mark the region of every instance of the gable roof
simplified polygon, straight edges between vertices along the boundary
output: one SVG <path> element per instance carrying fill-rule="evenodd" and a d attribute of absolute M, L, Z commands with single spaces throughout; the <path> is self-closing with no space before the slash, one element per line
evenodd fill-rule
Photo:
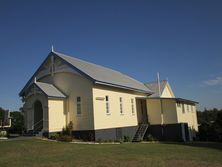
<path fill-rule="evenodd" d="M 33 81 L 38 72 L 49 57 L 54 56 L 58 57 L 64 61 L 67 64 L 76 70 L 81 74 L 92 81 L 96 84 L 106 85 L 125 89 L 148 94 L 152 94 L 152 91 L 148 88 L 142 83 L 126 75 L 114 70 L 98 65 L 82 60 L 57 52 L 53 51 L 54 52 L 50 52 L 48 56 L 32 77 L 25 86 L 19 94 L 21 97 L 25 90 Z"/>
<path fill-rule="evenodd" d="M 40 82 L 35 82 L 34 84 L 49 97 L 54 98 L 52 97 L 57 98 L 65 98 L 67 97 L 54 86 L 51 84 Z"/>
<path fill-rule="evenodd" d="M 152 81 L 154 82 L 145 83 L 145 86 L 150 89 L 150 90 L 154 92 L 150 97 L 159 97 L 159 89 L 158 82 L 156 81 Z M 160 83 L 160 95 L 161 93 L 160 97 L 162 95 L 163 91 L 166 86 L 168 82 L 167 80 L 161 80 Z"/>
<path fill-rule="evenodd" d="M 126 75 L 114 70 L 98 65 L 91 63 L 72 57 L 56 52 L 54 52 L 55 54 L 78 69 L 98 83 L 103 84 L 110 84 L 113 86 L 122 86 L 126 88 L 131 88 L 139 91 L 139 90 L 144 92 L 151 93 L 151 91 L 142 83 Z"/>

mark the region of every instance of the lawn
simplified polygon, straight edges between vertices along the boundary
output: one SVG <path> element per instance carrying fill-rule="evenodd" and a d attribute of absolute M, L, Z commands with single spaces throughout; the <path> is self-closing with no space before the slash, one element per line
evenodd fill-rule
<path fill-rule="evenodd" d="M 0 167 L 14 166 L 18 167 L 22 166 L 34 166 L 38 167 L 47 166 L 57 167 L 68 166 L 75 166 L 79 167 L 84 166 L 93 166 L 91 167 L 100 166 L 105 166 L 118 167 L 116 166 L 131 167 L 139 166 L 170 167 L 178 166 L 181 167 L 193 167 L 222 166 L 222 144 L 215 143 L 195 144 L 190 144 L 184 145 L 180 143 L 174 144 L 155 143 L 155 144 L 150 143 L 124 144 L 113 145 L 109 144 L 99 144 L 95 145 L 79 144 L 46 141 L 35 139 L 30 140 L 6 141 L 0 141 Z"/>

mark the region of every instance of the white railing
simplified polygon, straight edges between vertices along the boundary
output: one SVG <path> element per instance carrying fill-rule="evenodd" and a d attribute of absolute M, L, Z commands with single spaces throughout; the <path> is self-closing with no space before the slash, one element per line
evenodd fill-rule
<path fill-rule="evenodd" d="M 34 132 L 43 130 L 47 130 L 46 129 L 48 126 L 45 124 L 49 121 L 47 120 L 42 119 L 40 120 L 34 124 L 32 126 L 31 130 Z"/>
<path fill-rule="evenodd" d="M 42 133 L 44 129 L 44 122 L 47 122 L 42 119 L 32 125 L 32 135 L 36 135 L 34 136 L 41 134 L 40 136 L 42 136 Z"/>
<path fill-rule="evenodd" d="M 11 117 L 10 119 L 9 117 L 7 122 L 2 122 L 4 121 L 0 120 L 0 128 L 6 128 L 11 127 Z"/>
<path fill-rule="evenodd" d="M 42 118 L 41 120 L 36 123 L 35 123 L 32 125 L 32 129 L 34 129 L 34 125 L 35 127 L 36 125 L 37 124 L 43 120 Z"/>

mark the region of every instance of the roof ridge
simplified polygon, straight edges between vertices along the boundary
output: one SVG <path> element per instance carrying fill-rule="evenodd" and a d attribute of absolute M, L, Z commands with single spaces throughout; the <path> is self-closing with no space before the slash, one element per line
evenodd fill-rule
<path fill-rule="evenodd" d="M 51 51 L 48 55 L 47 57 L 36 71 L 29 80 L 19 94 L 21 96 L 22 96 L 26 88 L 32 83 L 34 78 L 38 73 L 43 66 L 46 61 L 48 61 L 50 56 L 54 56 L 59 58 L 66 63 L 75 70 L 81 74 L 85 77 L 93 82 L 98 82 L 99 84 L 103 84 L 119 88 L 122 88 L 132 90 L 139 92 L 150 94 L 152 91 L 142 83 L 142 82 L 135 79 L 127 74 L 124 74 L 116 70 L 100 65 L 95 64 L 78 58 L 67 55 L 59 52 Z"/>

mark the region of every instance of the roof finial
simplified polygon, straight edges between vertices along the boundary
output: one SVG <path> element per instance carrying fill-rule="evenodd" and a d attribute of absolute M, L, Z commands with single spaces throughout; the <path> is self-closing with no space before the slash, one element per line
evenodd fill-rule
<path fill-rule="evenodd" d="M 51 48 L 51 52 L 54 52 L 54 48 L 52 44 Z"/>

